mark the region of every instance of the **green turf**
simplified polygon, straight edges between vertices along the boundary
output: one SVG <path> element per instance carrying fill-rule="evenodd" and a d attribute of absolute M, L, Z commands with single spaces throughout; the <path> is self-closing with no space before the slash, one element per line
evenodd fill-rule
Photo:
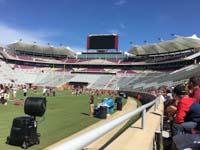
<path fill-rule="evenodd" d="M 40 140 L 40 144 L 32 146 L 28 149 L 32 150 L 40 150 L 78 131 L 100 120 L 97 118 L 91 117 L 87 114 L 89 114 L 89 96 L 85 94 L 78 96 L 71 96 L 71 93 L 68 91 L 56 91 L 56 97 L 47 97 L 47 109 L 45 113 L 44 117 L 41 118 L 37 117 L 38 123 L 38 131 L 41 135 Z M 0 119 L 1 117 L 0 126 L 0 150 L 17 150 L 22 148 L 5 144 L 7 135 L 9 137 L 11 126 L 12 126 L 12 122 L 15 117 L 25 116 L 23 106 L 15 106 L 12 101 L 9 101 L 7 106 L 0 105 Z M 36 94 L 29 91 L 28 96 L 41 96 L 41 90 Z M 96 103 L 105 97 L 110 97 L 107 95 L 102 95 L 99 99 L 95 98 Z M 21 92 L 18 92 L 17 99 L 23 99 Z"/>

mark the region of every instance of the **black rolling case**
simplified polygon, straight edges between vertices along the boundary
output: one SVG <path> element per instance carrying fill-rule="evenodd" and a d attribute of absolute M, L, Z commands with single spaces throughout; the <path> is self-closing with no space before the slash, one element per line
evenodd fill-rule
<path fill-rule="evenodd" d="M 39 135 L 37 133 L 37 123 L 34 117 L 33 117 L 23 116 L 25 117 L 20 117 L 14 118 L 11 130 L 10 135 L 7 139 L 6 143 L 9 144 L 17 146 L 21 146 L 22 148 L 26 149 L 30 146 L 35 144 L 39 144 Z"/>

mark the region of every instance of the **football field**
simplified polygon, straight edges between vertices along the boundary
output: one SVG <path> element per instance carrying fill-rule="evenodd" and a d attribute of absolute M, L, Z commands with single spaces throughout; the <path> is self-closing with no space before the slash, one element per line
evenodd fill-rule
<path fill-rule="evenodd" d="M 45 113 L 43 117 L 37 117 L 38 125 L 37 132 L 41 134 L 40 141 L 40 145 L 33 145 L 27 149 L 34 150 L 40 150 L 76 132 L 91 125 L 100 120 L 100 119 L 93 117 L 89 117 L 89 95 L 83 94 L 80 96 L 72 96 L 70 91 L 56 91 L 56 97 L 51 96 L 47 97 L 47 108 Z M 5 144 L 8 135 L 9 137 L 12 124 L 12 122 L 15 117 L 26 116 L 24 113 L 24 106 L 16 106 L 13 101 L 9 101 L 7 106 L 1 105 L 0 106 L 0 149 L 5 150 L 16 150 L 21 149 L 21 147 L 13 146 Z M 31 91 L 28 92 L 28 96 L 42 96 L 42 91 L 38 90 L 36 94 Z M 95 103 L 100 102 L 103 98 L 110 97 L 109 95 L 103 95 L 98 98 L 98 100 L 95 96 Z M 23 99 L 20 90 L 17 95 L 19 101 Z"/>

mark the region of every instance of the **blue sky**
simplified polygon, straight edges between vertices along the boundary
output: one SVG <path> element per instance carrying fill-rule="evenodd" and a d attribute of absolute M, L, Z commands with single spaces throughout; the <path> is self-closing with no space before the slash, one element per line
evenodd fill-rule
<path fill-rule="evenodd" d="M 159 38 L 165 40 L 169 40 L 175 38 L 170 35 L 172 33 L 182 36 L 190 36 L 194 34 L 200 35 L 200 0 L 0 0 L 0 44 L 5 45 L 16 41 L 21 38 L 24 42 L 33 43 L 35 40 L 38 44 L 45 45 L 50 42 L 53 45 L 58 46 L 62 43 L 64 46 L 68 46 L 77 51 L 81 51 L 86 49 L 86 39 L 88 34 L 104 34 L 115 33 L 119 34 L 119 49 L 123 51 L 129 50 L 131 46 L 129 41 L 131 41 L 136 45 L 143 45 L 145 40 L 149 43 L 157 43 Z"/>

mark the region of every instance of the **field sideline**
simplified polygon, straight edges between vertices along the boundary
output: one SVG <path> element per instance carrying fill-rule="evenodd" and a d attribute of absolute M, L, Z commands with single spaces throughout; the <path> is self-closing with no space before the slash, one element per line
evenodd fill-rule
<path fill-rule="evenodd" d="M 71 91 L 56 91 L 56 97 L 51 96 L 47 97 L 47 109 L 45 113 L 44 117 L 37 117 L 38 123 L 38 131 L 41 135 L 40 140 L 40 144 L 32 146 L 28 149 L 32 150 L 40 150 L 72 134 L 77 132 L 86 127 L 91 125 L 100 120 L 100 119 L 89 116 L 89 95 L 84 94 L 80 96 L 71 96 Z M 0 119 L 1 117 L 0 126 L 0 149 L 5 150 L 18 150 L 22 148 L 5 144 L 8 135 L 9 137 L 12 124 L 12 122 L 15 117 L 26 116 L 24 113 L 24 106 L 17 106 L 13 105 L 13 101 L 9 101 L 7 106 L 0 105 Z M 28 92 L 28 96 L 41 96 L 43 91 L 39 90 L 36 95 L 30 91 Z M 110 97 L 107 95 L 102 95 L 98 100 L 95 96 L 95 104 L 103 98 Z M 21 92 L 17 94 L 18 99 L 22 99 Z"/>

